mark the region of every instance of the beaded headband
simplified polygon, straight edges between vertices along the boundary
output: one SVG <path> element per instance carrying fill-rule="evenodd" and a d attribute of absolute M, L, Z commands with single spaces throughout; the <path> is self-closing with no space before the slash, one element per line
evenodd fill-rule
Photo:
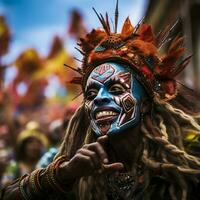
<path fill-rule="evenodd" d="M 103 29 L 94 29 L 83 38 L 80 39 L 79 45 L 81 49 L 77 49 L 83 56 L 82 67 L 74 70 L 78 72 L 82 76 L 74 77 L 71 83 L 80 84 L 84 92 L 87 79 L 92 70 L 97 66 L 103 63 L 111 61 L 114 62 L 119 62 L 124 64 L 135 71 L 136 77 L 143 85 L 150 96 L 151 97 L 157 96 L 160 99 L 168 101 L 176 96 L 177 90 L 175 77 L 184 69 L 189 62 L 191 55 L 178 63 L 179 58 L 183 55 L 185 49 L 182 47 L 184 40 L 178 33 L 173 33 L 178 24 L 178 20 L 173 26 L 169 26 L 155 36 L 150 25 L 145 23 L 141 20 L 136 27 L 133 27 L 128 17 L 124 23 L 121 32 L 117 34 L 118 8 L 118 0 L 117 2 L 115 13 L 115 25 L 114 30 L 112 33 L 107 12 L 105 17 L 97 13 L 95 9 L 93 8 L 103 27 Z M 164 55 L 160 55 L 160 48 L 167 43 L 168 47 L 166 52 Z"/>

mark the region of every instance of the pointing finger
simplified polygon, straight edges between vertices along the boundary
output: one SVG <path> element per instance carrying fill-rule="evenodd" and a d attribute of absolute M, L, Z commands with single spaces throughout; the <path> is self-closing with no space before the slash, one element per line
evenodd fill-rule
<path fill-rule="evenodd" d="M 103 146 L 105 146 L 108 142 L 109 139 L 107 135 L 106 135 L 99 137 L 97 140 L 97 142 L 101 144 Z"/>
<path fill-rule="evenodd" d="M 103 164 L 102 167 L 103 172 L 108 173 L 110 173 L 113 172 L 111 173 L 122 170 L 124 167 L 123 163 L 117 162 L 116 163 L 108 164 Z"/>

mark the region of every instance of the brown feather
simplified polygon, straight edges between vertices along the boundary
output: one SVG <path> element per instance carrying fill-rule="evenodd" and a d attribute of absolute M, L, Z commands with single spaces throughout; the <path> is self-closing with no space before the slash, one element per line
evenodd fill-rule
<path fill-rule="evenodd" d="M 114 32 L 117 33 L 118 22 L 119 14 L 118 4 L 118 0 L 117 0 L 116 4 L 115 13 L 115 25 Z"/>
<path fill-rule="evenodd" d="M 174 51 L 167 55 L 162 59 L 162 63 L 164 67 L 168 67 L 173 66 L 176 62 L 183 54 L 185 50 L 184 48 L 180 48 L 178 49 L 175 51 Z"/>
<path fill-rule="evenodd" d="M 176 30 L 180 27 L 181 21 L 179 18 L 178 20 L 174 21 L 176 22 L 171 25 L 166 26 L 166 28 L 164 28 L 164 29 L 161 33 L 159 38 L 156 37 L 156 43 L 158 48 L 161 48 L 165 43 L 165 42 L 170 40 L 171 37 L 173 39 L 177 34 Z"/>
<path fill-rule="evenodd" d="M 157 50 L 155 46 L 151 43 L 147 42 L 137 39 L 133 40 L 130 44 L 131 46 L 137 49 L 145 55 L 147 56 L 148 55 L 155 55 L 157 54 Z"/>
<path fill-rule="evenodd" d="M 181 71 L 185 69 L 185 68 L 188 64 L 189 63 L 192 56 L 191 54 L 190 56 L 189 56 L 186 58 L 174 68 L 171 72 L 171 77 L 174 77 L 178 75 Z"/>
<path fill-rule="evenodd" d="M 105 32 L 106 31 L 98 30 L 93 29 L 89 34 L 87 34 L 85 38 L 81 39 L 81 47 L 83 51 L 87 54 L 91 52 L 107 35 Z"/>
<path fill-rule="evenodd" d="M 167 25 L 164 29 L 157 34 L 155 38 L 157 47 L 160 47 L 161 43 L 161 42 L 169 30 L 170 29 L 170 25 Z"/>
<path fill-rule="evenodd" d="M 106 13 L 106 23 L 109 33 L 111 32 L 110 27 L 109 19 L 107 11 Z"/>
<path fill-rule="evenodd" d="M 102 15 L 103 14 L 98 14 L 98 13 L 94 7 L 92 8 L 97 16 L 103 27 L 105 31 L 109 36 L 110 34 L 109 28 L 108 28 L 104 18 Z"/>

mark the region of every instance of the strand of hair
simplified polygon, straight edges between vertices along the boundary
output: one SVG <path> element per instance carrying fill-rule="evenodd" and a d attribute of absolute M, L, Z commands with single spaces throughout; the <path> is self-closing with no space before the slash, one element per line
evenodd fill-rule
<path fill-rule="evenodd" d="M 71 99 L 73 101 L 83 94 L 82 90 L 80 93 Z"/>

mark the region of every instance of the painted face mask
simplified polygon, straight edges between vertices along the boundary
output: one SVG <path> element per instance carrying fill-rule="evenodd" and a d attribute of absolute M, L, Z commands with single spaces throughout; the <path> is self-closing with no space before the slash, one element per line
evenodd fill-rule
<path fill-rule="evenodd" d="M 110 135 L 117 134 L 128 128 L 135 126 L 140 120 L 140 109 L 142 100 L 146 97 L 146 93 L 143 87 L 136 79 L 133 72 L 126 66 L 121 64 L 115 63 L 104 63 L 104 64 L 97 66 L 91 73 L 88 78 L 86 86 L 85 97 L 85 104 L 87 109 L 90 116 L 91 124 L 92 129 L 98 136 L 107 134 Z"/>

